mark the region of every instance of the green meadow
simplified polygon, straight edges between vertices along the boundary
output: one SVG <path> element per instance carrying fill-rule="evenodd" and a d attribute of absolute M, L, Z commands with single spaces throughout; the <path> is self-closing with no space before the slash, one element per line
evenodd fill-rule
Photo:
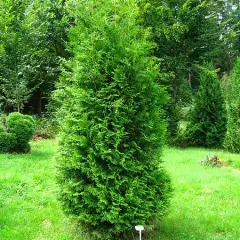
<path fill-rule="evenodd" d="M 236 240 L 240 238 L 240 155 L 227 153 L 223 151 L 199 149 L 183 149 L 165 148 L 163 156 L 164 164 L 172 179 L 172 183 L 174 190 L 168 214 L 161 220 L 159 220 L 159 230 L 157 239 L 170 240 L 207 240 Z M 6 154 L 0 154 L 0 240 L 87 240 L 88 238 L 74 220 L 64 214 L 58 201 L 58 187 L 56 183 L 56 174 L 57 140 L 45 140 L 31 143 L 32 149 L 31 154 L 22 155 Z M 211 156 L 215 154 L 226 163 L 224 167 L 216 167 L 204 166 L 199 163 L 205 159 L 207 155 Z"/>

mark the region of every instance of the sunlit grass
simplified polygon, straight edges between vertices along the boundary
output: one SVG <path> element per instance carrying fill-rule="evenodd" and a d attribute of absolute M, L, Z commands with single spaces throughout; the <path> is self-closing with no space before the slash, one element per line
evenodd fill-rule
<path fill-rule="evenodd" d="M 0 240 L 41 240 L 45 239 L 58 240 L 83 239 L 79 234 L 75 234 L 76 231 L 75 224 L 68 219 L 63 213 L 57 199 L 57 194 L 58 190 L 55 181 L 55 162 L 54 155 L 56 151 L 56 141 L 41 141 L 32 143 L 32 153 L 25 155 L 9 155 L 11 154 L 0 155 Z"/>
<path fill-rule="evenodd" d="M 172 240 L 189 239 L 203 240 L 210 239 L 214 240 L 221 239 L 227 240 L 234 239 L 240 239 L 240 170 L 232 168 L 231 166 L 222 168 L 202 166 L 199 161 L 206 159 L 206 155 L 211 156 L 215 154 L 221 159 L 231 163 L 235 167 L 240 165 L 240 155 L 227 153 L 223 151 L 199 149 L 188 149 L 184 150 L 172 149 L 166 149 L 164 155 L 165 165 L 171 175 L 175 191 L 170 210 L 169 215 L 162 220 L 160 224 L 161 228 L 160 239 L 167 239 Z"/>
<path fill-rule="evenodd" d="M 201 149 L 187 149 L 183 150 L 166 148 L 164 152 L 164 164 L 172 179 L 174 190 L 174 194 L 168 214 L 159 222 L 160 228 L 159 237 L 155 240 L 194 240 L 236 240 L 240 239 L 240 169 L 236 168 L 240 165 L 240 155 L 232 154 L 222 151 L 217 151 Z M 5 154 L 0 155 L 0 240 L 88 240 L 87 236 L 83 234 L 74 221 L 65 216 L 57 199 L 58 187 L 55 180 L 56 170 L 56 160 L 57 144 L 55 140 L 47 140 L 32 143 L 32 153 L 25 155 L 15 155 Z M 207 155 L 215 155 L 232 165 L 220 168 L 214 168 L 200 165 L 200 161 L 205 159 Z"/>

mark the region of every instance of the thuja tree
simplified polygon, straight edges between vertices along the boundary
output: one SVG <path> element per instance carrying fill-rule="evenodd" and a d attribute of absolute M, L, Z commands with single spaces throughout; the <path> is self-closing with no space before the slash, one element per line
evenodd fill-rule
<path fill-rule="evenodd" d="M 138 9 L 134 0 L 97 0 L 95 1 L 83 1 L 77 7 L 75 27 L 70 31 L 70 48 L 73 54 L 72 60 L 67 63 L 56 94 L 57 98 L 62 104 L 60 116 L 64 116 L 61 137 L 61 155 L 59 159 L 59 181 L 61 188 L 61 199 L 66 212 L 76 216 L 83 226 L 96 236 L 102 239 L 129 239 L 129 232 L 135 232 L 134 228 L 136 224 L 151 224 L 157 215 L 161 214 L 165 211 L 171 191 L 169 177 L 162 168 L 159 156 L 159 151 L 163 143 L 164 127 L 161 114 L 161 110 L 166 98 L 164 91 L 156 82 L 159 74 L 156 59 L 149 56 L 152 46 L 149 40 L 149 33 L 138 26 Z"/>
<path fill-rule="evenodd" d="M 187 144 L 191 145 L 207 147 L 219 147 L 222 145 L 226 130 L 226 114 L 224 102 L 220 86 L 220 82 L 217 77 L 216 73 L 213 68 L 212 64 L 205 64 L 203 67 L 198 66 L 199 72 L 200 84 L 200 88 L 196 96 L 193 109 L 191 113 L 189 124 L 188 123 L 186 134 L 186 138 Z"/>
<path fill-rule="evenodd" d="M 225 90 L 226 94 L 227 119 L 227 131 L 224 143 L 225 147 L 230 151 L 239 153 L 240 151 L 240 97 L 239 93 L 240 85 L 240 59 L 238 59 L 235 65 L 233 72 L 230 77 L 228 82 L 227 82 Z"/>

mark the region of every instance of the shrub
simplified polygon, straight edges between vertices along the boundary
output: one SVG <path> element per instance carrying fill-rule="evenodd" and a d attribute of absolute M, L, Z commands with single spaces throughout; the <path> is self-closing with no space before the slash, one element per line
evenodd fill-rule
<path fill-rule="evenodd" d="M 134 1 L 122 1 L 100 0 L 95 2 L 93 8 L 91 0 L 83 2 L 75 9 L 79 9 L 76 25 L 70 32 L 70 41 L 74 57 L 68 65 L 71 69 L 71 73 L 67 73 L 62 77 L 57 94 L 62 103 L 61 114 L 65 116 L 61 129 L 61 155 L 59 161 L 59 181 L 61 189 L 61 199 L 66 212 L 75 215 L 82 225 L 86 227 L 100 239 L 128 239 L 128 233 L 135 232 L 134 226 L 138 224 L 149 225 L 159 214 L 163 214 L 167 205 L 170 192 L 170 181 L 168 176 L 162 168 L 159 152 L 163 144 L 163 137 L 165 130 L 165 125 L 162 120 L 161 111 L 166 99 L 165 92 L 157 83 L 159 68 L 155 59 L 149 56 L 152 45 L 148 39 L 148 33 L 137 25 L 138 10 Z"/>
<path fill-rule="evenodd" d="M 199 67 L 200 84 L 200 88 L 196 96 L 193 108 L 190 114 L 189 124 L 188 124 L 184 140 L 188 143 L 183 145 L 189 145 L 207 147 L 221 147 L 223 143 L 224 138 L 226 131 L 226 113 L 224 101 L 221 90 L 220 86 L 220 82 L 217 77 L 216 73 L 213 68 L 212 64 L 205 64 L 205 66 Z"/>
<path fill-rule="evenodd" d="M 14 151 L 14 147 L 16 144 L 16 138 L 15 134 L 4 132 L 0 132 L 0 153 L 12 152 Z"/>
<path fill-rule="evenodd" d="M 239 92 L 240 86 L 240 59 L 238 59 L 235 65 L 233 72 L 230 77 L 226 87 L 225 89 L 226 95 L 227 117 L 227 131 L 224 143 L 225 148 L 230 151 L 232 152 L 239 153 L 240 151 L 240 96 Z"/>
<path fill-rule="evenodd" d="M 2 121 L 2 130 L 0 137 L 1 145 L 0 152 L 22 152 L 26 153 L 30 151 L 30 146 L 28 142 L 30 141 L 33 135 L 35 129 L 35 125 L 34 121 L 32 117 L 27 115 L 23 115 L 19 113 L 15 112 L 16 113 L 10 113 L 6 119 L 6 120 Z"/>

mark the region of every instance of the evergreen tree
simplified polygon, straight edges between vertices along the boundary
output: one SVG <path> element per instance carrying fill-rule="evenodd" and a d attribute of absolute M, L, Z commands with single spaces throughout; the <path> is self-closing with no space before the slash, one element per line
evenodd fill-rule
<path fill-rule="evenodd" d="M 225 89 L 226 95 L 227 118 L 227 131 L 224 143 L 224 145 L 228 151 L 239 153 L 240 151 L 240 97 L 239 93 L 240 85 L 240 59 L 238 59 L 235 65 L 233 72 L 230 77 L 226 87 Z"/>
<path fill-rule="evenodd" d="M 158 214 L 162 214 L 167 205 L 169 196 L 171 191 L 169 177 L 162 168 L 159 151 L 163 143 L 164 127 L 161 110 L 166 98 L 163 88 L 156 83 L 159 75 L 157 62 L 149 53 L 153 47 L 149 39 L 149 33 L 138 26 L 138 9 L 135 0 L 97 0 L 93 1 L 83 1 L 77 6 L 75 27 L 70 31 L 70 48 L 73 54 L 72 60 L 66 64 L 63 76 L 56 92 L 57 99 L 62 102 L 61 113 L 64 117 L 61 135 L 61 156 L 59 162 L 59 181 L 61 188 L 61 199 L 66 212 L 75 215 L 84 226 L 101 239 L 128 239 L 128 234 L 135 231 L 133 227 L 137 224 L 150 224 Z M 71 71 L 67 71 L 70 67 Z"/>
<path fill-rule="evenodd" d="M 167 113 L 169 139 L 174 139 L 178 133 L 178 126 L 181 119 L 181 108 L 190 104 L 193 96 L 193 90 L 199 87 L 196 65 L 201 65 L 205 62 L 213 61 L 215 66 L 220 69 L 219 74 L 230 71 L 232 67 L 231 64 L 236 59 L 236 51 L 234 45 L 234 41 L 236 41 L 236 21 L 231 20 L 229 15 L 223 18 L 223 11 L 226 11 L 226 1 L 218 0 L 209 0 L 205 1 L 197 0 L 139 0 L 139 4 L 141 8 L 141 15 L 143 19 L 143 26 L 152 28 L 153 35 L 153 39 L 156 44 L 154 55 L 161 59 L 161 72 L 168 76 L 168 81 L 160 83 L 166 85 L 171 99 L 168 104 Z"/>
<path fill-rule="evenodd" d="M 220 147 L 223 142 L 226 130 L 226 114 L 224 101 L 221 90 L 220 86 L 220 82 L 217 77 L 217 75 L 213 68 L 212 64 L 206 64 L 202 67 L 199 67 L 200 88 L 196 96 L 193 109 L 190 116 L 190 121 L 187 127 L 186 133 L 186 137 L 188 145 L 200 146 L 205 147 Z"/>

